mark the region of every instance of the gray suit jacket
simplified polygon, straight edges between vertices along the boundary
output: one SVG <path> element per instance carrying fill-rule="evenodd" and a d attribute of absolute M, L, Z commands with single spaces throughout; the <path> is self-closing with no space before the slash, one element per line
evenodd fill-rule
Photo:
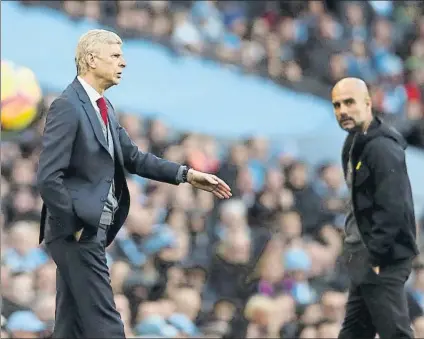
<path fill-rule="evenodd" d="M 115 162 L 110 154 L 95 111 L 85 91 L 79 81 L 75 79 L 52 104 L 47 115 L 37 175 L 38 186 L 43 202 L 40 227 L 40 244 L 44 239 L 48 242 L 60 237 L 66 237 L 71 235 L 82 227 L 87 225 L 98 227 L 103 208 L 112 180 L 115 180 L 116 190 L 115 194 L 120 203 L 112 226 L 108 233 L 107 246 L 111 243 L 128 215 L 130 203 L 129 193 L 125 178 L 125 171 L 150 179 L 177 185 L 177 175 L 180 165 L 157 157 L 149 153 L 143 153 L 132 141 L 125 130 L 119 123 L 115 115 L 114 109 L 108 100 L 109 124 L 115 147 Z"/>

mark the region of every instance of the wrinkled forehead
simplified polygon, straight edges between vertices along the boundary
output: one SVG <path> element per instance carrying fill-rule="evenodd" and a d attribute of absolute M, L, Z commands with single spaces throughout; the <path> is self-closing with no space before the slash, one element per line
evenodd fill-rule
<path fill-rule="evenodd" d="M 350 99 L 355 99 L 353 100 L 357 101 L 364 98 L 364 93 L 360 90 L 359 89 L 352 86 L 338 86 L 333 89 L 332 94 L 332 102 L 339 102 Z"/>
<path fill-rule="evenodd" d="M 101 54 L 107 54 L 109 55 L 118 54 L 122 55 L 123 54 L 122 49 L 122 45 L 117 43 L 103 43 L 98 45 L 98 49 Z"/>

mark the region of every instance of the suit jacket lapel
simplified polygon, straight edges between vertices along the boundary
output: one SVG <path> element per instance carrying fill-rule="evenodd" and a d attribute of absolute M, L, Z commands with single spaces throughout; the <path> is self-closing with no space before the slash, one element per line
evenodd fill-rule
<path fill-rule="evenodd" d="M 109 152 L 108 145 L 103 133 L 100 121 L 99 120 L 96 112 L 90 101 L 88 102 L 83 104 L 84 109 L 86 112 L 88 116 L 95 133 L 96 137 L 100 143 L 105 149 L 109 154 Z"/>
<path fill-rule="evenodd" d="M 109 154 L 108 146 L 102 130 L 101 124 L 97 116 L 97 114 L 86 92 L 76 77 L 72 84 L 73 87 L 76 91 L 80 99 L 83 103 L 83 107 L 90 121 L 95 134 L 97 139 L 101 145 L 105 148 L 105 149 Z"/>
<path fill-rule="evenodd" d="M 106 100 L 108 109 L 109 126 L 111 133 L 113 141 L 115 153 L 115 154 L 123 167 L 124 165 L 122 150 L 120 144 L 118 132 L 119 125 L 117 121 L 115 116 L 113 107 L 110 104 L 108 100 Z"/>

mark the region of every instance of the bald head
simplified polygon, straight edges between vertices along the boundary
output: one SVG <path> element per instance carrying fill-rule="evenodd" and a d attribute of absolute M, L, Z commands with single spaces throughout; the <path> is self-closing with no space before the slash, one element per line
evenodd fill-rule
<path fill-rule="evenodd" d="M 351 132 L 360 130 L 365 131 L 373 119 L 370 95 L 366 84 L 363 80 L 356 78 L 345 78 L 337 82 L 332 91 L 332 101 L 336 117 L 342 129 Z"/>
<path fill-rule="evenodd" d="M 358 93 L 360 93 L 365 96 L 369 96 L 369 92 L 366 83 L 362 80 L 358 78 L 350 77 L 346 78 L 344 78 L 337 82 L 332 91 L 332 96 L 337 95 L 337 93 L 349 91 L 354 91 Z"/>

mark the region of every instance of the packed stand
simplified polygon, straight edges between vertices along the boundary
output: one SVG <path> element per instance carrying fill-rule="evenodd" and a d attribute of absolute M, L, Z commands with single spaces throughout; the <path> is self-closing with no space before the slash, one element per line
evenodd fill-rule
<path fill-rule="evenodd" d="M 130 114 L 120 114 L 121 123 L 140 148 L 171 160 L 186 163 L 199 170 L 216 173 L 232 187 L 234 198 L 224 202 L 216 201 L 211 194 L 193 190 L 188 184 L 175 187 L 130 176 L 128 181 L 132 203 L 128 219 L 113 245 L 108 248 L 107 256 L 116 305 L 124 321 L 127 337 L 233 337 L 329 338 L 337 336 L 344 313 L 348 280 L 343 265 L 338 261 L 342 246 L 344 216 L 347 194 L 339 164 L 324 164 L 318 168 L 311 168 L 297 156 L 295 147 L 283 146 L 279 153 L 271 153 L 268 141 L 258 136 L 229 145 L 221 143 L 211 137 L 189 133 L 180 136 L 159 120 L 145 120 Z M 266 2 L 160 1 L 124 1 L 106 2 L 84 1 L 56 1 L 51 3 L 76 19 L 84 17 L 119 27 L 121 36 L 130 38 L 145 37 L 173 47 L 176 52 L 196 54 L 219 59 L 227 66 L 267 75 L 287 86 L 328 95 L 327 87 L 346 75 L 364 77 L 371 85 L 374 103 L 380 113 L 406 117 L 417 122 L 402 124 L 403 132 L 410 135 L 410 141 L 418 145 L 422 142 L 423 61 L 424 20 L 419 17 L 421 2 L 394 3 L 382 2 L 340 3 L 347 8 L 327 10 L 318 2 L 288 2 L 274 8 L 262 8 Z M 51 332 L 54 322 L 56 266 L 38 241 L 39 218 L 42 202 L 35 188 L 35 176 L 43 126 L 42 120 L 38 125 L 16 138 L 1 142 L 2 252 L 1 282 L 2 286 L 2 337 L 47 337 Z M 424 337 L 424 265 L 418 260 L 408 285 L 410 311 L 417 337 Z M 45 99 L 45 110 L 55 96 L 49 94 Z M 48 2 L 23 1 L 27 3 L 48 4 Z"/>
<path fill-rule="evenodd" d="M 127 336 L 192 337 L 205 336 L 228 338 L 238 337 L 327 338 L 336 336 L 343 318 L 348 282 L 346 273 L 338 260 L 342 246 L 344 212 L 347 194 L 339 164 L 324 164 L 318 168 L 312 168 L 296 156 L 296 147 L 286 147 L 275 153 L 270 153 L 270 146 L 265 138 L 258 137 L 228 145 L 220 143 L 212 137 L 193 133 L 177 134 L 159 120 L 143 120 L 131 114 L 120 114 L 121 124 L 140 148 L 171 160 L 186 163 L 196 169 L 219 174 L 233 189 L 233 198 L 223 202 L 216 200 L 209 193 L 193 190 L 190 185 L 173 186 L 150 181 L 137 177 L 127 177 L 132 202 L 128 218 L 116 240 L 107 250 L 107 257 L 116 304 L 124 322 Z M 1 143 L 2 245 L 1 283 L 2 287 L 2 337 L 47 336 L 51 331 L 54 323 L 56 267 L 42 245 L 38 246 L 39 219 L 42 202 L 35 188 L 36 169 L 44 118 L 36 126 L 22 134 Z M 410 284 L 411 315 L 416 321 L 418 331 L 424 336 L 424 319 L 421 315 L 424 304 L 424 270 L 418 265 Z M 54 98 L 54 94 L 44 97 L 44 112 Z"/>
<path fill-rule="evenodd" d="M 254 73 L 269 77 L 277 82 L 300 91 L 307 91 L 328 98 L 331 86 L 343 77 L 350 76 L 363 78 L 370 85 L 375 112 L 388 116 L 413 145 L 424 148 L 424 1 L 350 1 L 346 2 L 328 1 L 168 1 L 153 0 L 137 1 L 42 1 L 24 0 L 23 3 L 49 5 L 62 10 L 76 20 L 84 18 L 114 27 L 120 35 L 126 38 L 145 38 L 167 45 L 177 54 L 190 54 L 219 60 L 222 64 L 244 72 Z"/>

